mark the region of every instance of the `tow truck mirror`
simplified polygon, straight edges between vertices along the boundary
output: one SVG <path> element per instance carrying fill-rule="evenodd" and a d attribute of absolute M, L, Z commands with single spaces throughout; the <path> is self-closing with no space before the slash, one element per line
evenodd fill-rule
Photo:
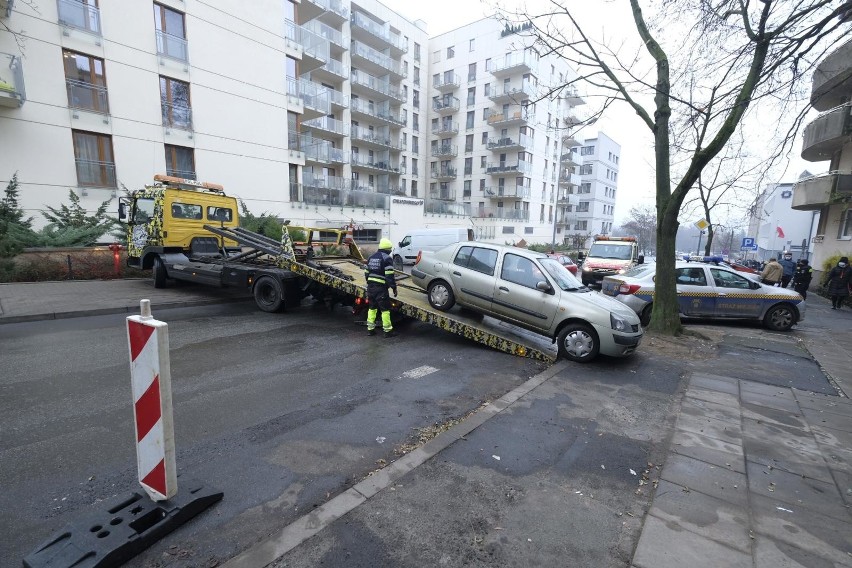
<path fill-rule="evenodd" d="M 577 255 L 578 260 L 582 261 L 586 256 L 584 252 L 580 251 L 579 251 Z"/>
<path fill-rule="evenodd" d="M 128 223 L 128 205 L 124 200 L 119 200 L 118 209 L 118 220 L 123 223 Z"/>
<path fill-rule="evenodd" d="M 638 264 L 644 264 L 644 259 L 645 259 L 644 255 L 639 255 L 638 258 Z"/>

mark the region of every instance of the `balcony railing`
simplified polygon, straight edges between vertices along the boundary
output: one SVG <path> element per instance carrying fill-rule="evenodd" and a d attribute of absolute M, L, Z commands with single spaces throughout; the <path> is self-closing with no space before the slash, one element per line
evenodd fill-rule
<path fill-rule="evenodd" d="M 488 98 L 494 102 L 499 102 L 514 101 L 520 103 L 522 100 L 527 99 L 533 96 L 534 90 L 531 81 L 522 81 L 521 86 L 519 87 L 503 86 L 504 87 L 499 86 L 492 91 Z"/>
<path fill-rule="evenodd" d="M 331 90 L 306 80 L 287 77 L 287 91 L 289 95 L 296 97 L 302 100 L 305 107 L 315 110 L 324 114 L 330 113 L 330 94 Z"/>
<path fill-rule="evenodd" d="M 458 145 L 439 145 L 431 148 L 431 155 L 434 157 L 440 157 L 457 156 L 458 152 Z"/>
<path fill-rule="evenodd" d="M 391 73 L 398 78 L 403 78 L 407 77 L 407 73 L 400 63 L 388 56 L 358 41 L 353 41 L 351 47 L 351 54 L 353 57 L 360 58 L 369 62 L 383 71 Z"/>
<path fill-rule="evenodd" d="M 798 210 L 819 210 L 842 198 L 849 199 L 852 194 L 852 171 L 833 171 L 826 174 L 814 176 L 797 181 L 793 189 L 793 198 L 791 208 Z"/>
<path fill-rule="evenodd" d="M 526 51 L 521 52 L 516 52 L 505 55 L 505 56 L 491 61 L 488 71 L 495 75 L 504 75 L 511 74 L 523 71 L 526 72 L 534 71 L 538 65 L 534 55 Z"/>
<path fill-rule="evenodd" d="M 484 193 L 486 197 L 497 199 L 507 198 L 522 199 L 528 199 L 531 195 L 531 188 L 526 186 L 490 186 L 485 188 Z"/>
<path fill-rule="evenodd" d="M 166 174 L 170 176 L 178 177 L 184 179 L 188 179 L 195 180 L 197 179 L 195 170 L 182 170 L 171 168 L 167 166 L 166 170 Z"/>
<path fill-rule="evenodd" d="M 20 56 L 13 55 L 4 53 L 0 53 L 0 69 L 4 70 L 0 84 L 0 106 L 15 108 L 22 106 L 26 99 L 23 71 Z"/>
<path fill-rule="evenodd" d="M 389 81 L 380 79 L 359 70 L 351 72 L 350 77 L 351 83 L 355 85 L 359 85 L 370 89 L 375 92 L 395 99 L 401 102 L 405 102 L 405 98 L 399 89 L 391 85 Z"/>
<path fill-rule="evenodd" d="M 827 112 L 821 114 L 806 126 L 803 135 L 802 158 L 809 161 L 822 161 L 831 159 L 834 153 L 841 149 L 849 140 L 852 129 L 852 103 L 848 102 Z"/>
<path fill-rule="evenodd" d="M 448 72 L 434 80 L 433 81 L 433 88 L 443 92 L 456 89 L 460 87 L 460 77 L 453 72 Z"/>
<path fill-rule="evenodd" d="M 302 25 L 303 28 L 308 30 L 334 44 L 344 49 L 349 49 L 349 37 L 342 32 L 318 20 L 312 20 Z"/>
<path fill-rule="evenodd" d="M 430 170 L 430 177 L 433 179 L 457 179 L 457 168 L 450 166 L 446 167 L 442 167 Z"/>
<path fill-rule="evenodd" d="M 440 200 L 436 200 L 432 201 L 427 201 L 425 205 L 425 212 L 435 214 L 448 215 L 463 216 L 465 217 L 469 215 L 468 207 L 463 204 Z"/>
<path fill-rule="evenodd" d="M 87 110 L 93 112 L 103 114 L 109 114 L 107 88 L 82 81 L 70 79 L 66 79 L 66 84 L 69 106 L 70 108 Z"/>
<path fill-rule="evenodd" d="M 510 110 L 504 113 L 502 109 L 491 109 L 487 116 L 487 123 L 492 126 L 502 125 L 503 126 L 514 124 L 521 124 L 529 122 L 533 119 L 533 114 L 525 108 Z"/>
<path fill-rule="evenodd" d="M 192 130 L 192 111 L 190 107 L 161 101 L 163 126 L 170 128 L 185 130 Z"/>
<path fill-rule="evenodd" d="M 338 78 L 344 79 L 349 76 L 349 67 L 345 66 L 343 62 L 329 57 L 327 61 L 313 72 L 320 71 L 320 70 L 333 75 Z"/>
<path fill-rule="evenodd" d="M 184 62 L 188 62 L 188 45 L 187 40 L 158 30 L 156 32 L 157 54 L 169 58 Z"/>
<path fill-rule="evenodd" d="M 459 127 L 457 123 L 448 122 L 446 123 L 440 123 L 432 128 L 432 133 L 437 135 L 442 134 L 457 134 L 459 130 Z"/>
<path fill-rule="evenodd" d="M 446 201 L 456 201 L 456 190 L 449 188 L 437 188 L 430 191 L 429 195 L 430 199 Z"/>
<path fill-rule="evenodd" d="M 326 12 L 330 12 L 335 14 L 344 20 L 349 18 L 349 9 L 345 3 L 341 0 L 305 0 L 306 3 L 309 3 L 314 5 Z"/>
<path fill-rule="evenodd" d="M 389 129 L 385 128 L 378 130 L 372 130 L 362 127 L 353 127 L 350 136 L 352 140 L 357 140 L 385 147 L 398 151 L 402 149 L 401 141 L 394 141 L 390 134 Z"/>
<path fill-rule="evenodd" d="M 460 107 L 460 100 L 456 97 L 451 97 L 447 100 L 437 99 L 433 99 L 433 110 L 440 113 L 453 112 L 458 111 Z"/>
<path fill-rule="evenodd" d="M 328 141 L 323 140 L 303 135 L 299 149 L 305 153 L 306 160 L 322 163 L 343 164 L 348 163 L 348 154 L 340 148 L 336 148 Z"/>
<path fill-rule="evenodd" d="M 57 0 L 58 18 L 60 23 L 81 30 L 100 36 L 101 32 L 99 8 L 95 5 L 88 4 L 75 0 Z"/>
<path fill-rule="evenodd" d="M 519 134 L 516 138 L 506 137 L 495 139 L 488 139 L 487 144 L 487 148 L 491 150 L 498 150 L 502 151 L 512 149 L 523 149 L 530 148 L 533 140 L 524 134 Z"/>
<path fill-rule="evenodd" d="M 327 89 L 329 101 L 333 105 L 344 108 L 349 108 L 349 97 L 344 95 L 341 91 L 339 91 L 332 89 Z"/>
<path fill-rule="evenodd" d="M 359 167 L 382 171 L 394 174 L 402 173 L 398 165 L 392 164 L 388 158 L 380 158 L 363 156 L 359 153 L 355 153 L 353 152 L 351 156 L 351 165 L 354 167 Z"/>
<path fill-rule="evenodd" d="M 316 175 L 312 172 L 306 170 L 303 174 L 303 185 L 306 187 L 326 189 L 339 189 L 347 190 L 351 188 L 351 180 L 347 178 L 335 176 L 323 175 Z"/>
<path fill-rule="evenodd" d="M 353 113 L 358 113 L 377 118 L 397 126 L 405 126 L 406 121 L 401 112 L 396 112 L 391 109 L 388 103 L 373 103 L 360 99 L 351 99 L 350 104 L 350 108 Z"/>
<path fill-rule="evenodd" d="M 529 210 L 515 209 L 500 207 L 476 207 L 471 210 L 471 217 L 476 218 L 494 218 L 512 220 L 518 220 L 529 221 Z"/>
<path fill-rule="evenodd" d="M 523 161 L 519 161 L 515 163 L 502 162 L 492 163 L 488 162 L 486 169 L 486 173 L 493 175 L 500 175 L 516 173 L 528 173 L 532 170 L 532 166 L 530 162 Z"/>
<path fill-rule="evenodd" d="M 570 166 L 574 166 L 579 165 L 578 158 L 575 152 L 566 152 L 561 154 L 560 158 L 560 162 L 565 165 Z"/>
<path fill-rule="evenodd" d="M 306 128 L 319 130 L 341 136 L 345 136 L 349 135 L 349 124 L 344 122 L 327 116 L 324 116 L 304 121 L 303 121 L 302 125 Z"/>
<path fill-rule="evenodd" d="M 117 188 L 116 181 L 115 164 L 112 162 L 77 159 L 75 161 L 78 182 L 79 186 Z"/>
<path fill-rule="evenodd" d="M 376 191 L 367 191 L 352 189 L 342 189 L 314 187 L 302 186 L 302 199 L 304 203 L 312 205 L 321 205 L 339 207 L 349 207 L 379 209 L 389 209 L 389 193 L 380 193 Z"/>
<path fill-rule="evenodd" d="M 380 39 L 388 46 L 402 53 L 408 52 L 408 47 L 399 34 L 390 30 L 387 24 L 382 25 L 364 15 L 359 12 L 353 12 L 350 21 L 353 27 L 366 31 L 374 37 Z"/>

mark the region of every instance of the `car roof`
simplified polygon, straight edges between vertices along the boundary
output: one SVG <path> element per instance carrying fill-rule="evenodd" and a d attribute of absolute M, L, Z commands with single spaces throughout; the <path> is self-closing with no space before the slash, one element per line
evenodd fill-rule
<path fill-rule="evenodd" d="M 459 246 L 483 246 L 505 252 L 509 252 L 518 254 L 532 258 L 547 258 L 548 254 L 517 247 L 510 245 L 505 245 L 476 241 L 462 241 L 456 244 Z"/>

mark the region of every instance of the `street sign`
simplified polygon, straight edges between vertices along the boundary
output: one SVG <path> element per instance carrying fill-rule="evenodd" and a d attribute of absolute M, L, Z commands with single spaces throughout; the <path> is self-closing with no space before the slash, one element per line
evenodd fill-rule
<path fill-rule="evenodd" d="M 755 243 L 755 239 L 752 237 L 746 237 L 742 239 L 741 251 L 757 251 L 759 246 Z"/>
<path fill-rule="evenodd" d="M 704 231 L 708 228 L 710 224 L 707 220 L 702 218 L 694 223 L 694 226 L 700 230 L 700 231 Z"/>

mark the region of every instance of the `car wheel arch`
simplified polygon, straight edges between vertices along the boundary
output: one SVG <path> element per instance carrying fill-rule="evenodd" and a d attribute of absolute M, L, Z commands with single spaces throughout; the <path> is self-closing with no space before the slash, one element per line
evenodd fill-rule
<path fill-rule="evenodd" d="M 764 313 L 762 320 L 764 326 L 775 331 L 787 331 L 792 328 L 792 326 L 799 322 L 801 315 L 797 307 L 792 303 L 785 301 L 781 301 L 769 307 Z M 769 317 L 773 312 L 780 308 L 785 308 L 790 310 L 793 315 L 793 321 L 789 326 L 784 329 L 778 329 L 769 322 Z"/>

